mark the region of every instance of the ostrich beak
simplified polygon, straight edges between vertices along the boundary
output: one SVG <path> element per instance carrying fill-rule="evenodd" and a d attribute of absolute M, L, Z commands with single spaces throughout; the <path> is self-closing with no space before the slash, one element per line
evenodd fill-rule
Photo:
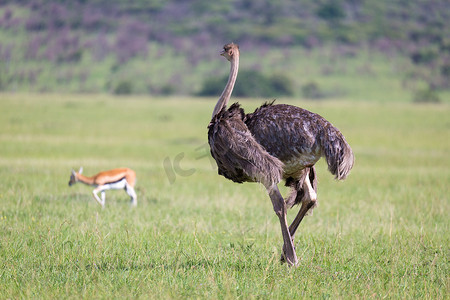
<path fill-rule="evenodd" d="M 220 55 L 223 56 L 224 56 L 225 52 L 226 54 L 225 49 L 223 49 L 220 51 Z"/>

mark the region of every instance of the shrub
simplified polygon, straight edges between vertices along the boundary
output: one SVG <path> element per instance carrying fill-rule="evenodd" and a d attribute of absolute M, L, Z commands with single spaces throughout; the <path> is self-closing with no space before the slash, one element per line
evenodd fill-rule
<path fill-rule="evenodd" d="M 316 13 L 318 17 L 326 21 L 331 22 L 337 22 L 345 17 L 345 13 L 343 8 L 342 8 L 340 4 L 335 1 L 331 1 L 324 3 L 318 8 Z"/>
<path fill-rule="evenodd" d="M 317 83 L 312 81 L 303 85 L 301 89 L 303 97 L 305 98 L 312 99 L 317 99 L 324 98 L 325 95 L 324 94 L 320 89 Z"/>
<path fill-rule="evenodd" d="M 439 56 L 439 52 L 432 48 L 433 47 L 427 47 L 429 48 L 425 48 L 417 49 L 417 50 L 410 53 L 410 58 L 413 63 L 418 65 L 421 64 L 427 64 L 433 61 Z"/>
<path fill-rule="evenodd" d="M 238 76 L 238 79 L 235 86 L 233 94 L 238 97 L 272 97 L 273 95 L 272 91 L 267 78 L 259 72 L 254 70 L 242 70 Z"/>
<path fill-rule="evenodd" d="M 429 87 L 427 88 L 416 91 L 413 97 L 413 102 L 418 103 L 439 103 L 440 99 L 436 91 Z"/>
<path fill-rule="evenodd" d="M 206 79 L 203 83 L 203 85 L 199 92 L 197 92 L 198 97 L 199 96 L 217 96 L 222 90 L 224 86 L 227 79 L 225 79 L 222 77 L 218 77 L 214 78 L 210 78 Z"/>
<path fill-rule="evenodd" d="M 160 93 L 161 95 L 165 95 L 166 96 L 174 94 L 176 92 L 176 88 L 172 85 L 170 84 L 166 84 L 162 86 Z"/>
<path fill-rule="evenodd" d="M 270 82 L 273 92 L 277 94 L 273 96 L 292 96 L 293 94 L 293 84 L 291 79 L 285 75 L 281 74 L 276 74 L 270 78 Z"/>
<path fill-rule="evenodd" d="M 133 87 L 131 82 L 127 80 L 123 80 L 118 83 L 114 89 L 114 94 L 119 95 L 127 95 L 132 93 L 133 91 Z"/>

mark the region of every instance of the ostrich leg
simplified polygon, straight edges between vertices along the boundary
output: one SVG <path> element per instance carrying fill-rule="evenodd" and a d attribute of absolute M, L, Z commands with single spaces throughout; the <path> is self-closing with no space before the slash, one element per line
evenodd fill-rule
<path fill-rule="evenodd" d="M 292 238 L 293 239 L 294 239 L 295 233 L 303 218 L 306 214 L 316 203 L 317 199 L 317 195 L 310 181 L 309 174 L 308 174 L 305 179 L 303 184 L 303 188 L 305 192 L 305 196 L 303 199 L 301 207 L 298 214 L 289 227 L 290 234 Z"/>
<path fill-rule="evenodd" d="M 283 250 L 283 255 L 288 264 L 294 266 L 298 265 L 298 260 L 295 252 L 293 244 L 293 240 L 289 232 L 287 224 L 286 212 L 287 210 L 285 202 L 276 184 L 275 184 L 267 189 L 273 205 L 274 210 L 278 217 L 280 221 L 281 229 L 284 243 Z"/>
<path fill-rule="evenodd" d="M 300 209 L 297 215 L 289 227 L 289 231 L 293 244 L 296 231 L 301 222 L 306 214 L 311 208 L 315 206 L 317 200 L 317 196 L 316 192 L 312 186 L 308 173 L 304 180 L 302 187 L 305 194 L 302 200 L 302 204 Z M 284 253 L 286 253 L 285 243 L 283 246 L 283 254 L 280 260 L 285 262 Z"/>

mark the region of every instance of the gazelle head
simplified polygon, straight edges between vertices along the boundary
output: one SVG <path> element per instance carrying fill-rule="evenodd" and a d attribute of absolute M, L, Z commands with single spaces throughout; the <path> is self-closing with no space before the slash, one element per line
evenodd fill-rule
<path fill-rule="evenodd" d="M 70 186 L 71 186 L 76 183 L 78 182 L 78 180 L 77 173 L 72 169 L 69 183 L 67 184 Z M 83 170 L 83 169 L 84 168 L 80 167 L 78 174 L 81 174 Z"/>

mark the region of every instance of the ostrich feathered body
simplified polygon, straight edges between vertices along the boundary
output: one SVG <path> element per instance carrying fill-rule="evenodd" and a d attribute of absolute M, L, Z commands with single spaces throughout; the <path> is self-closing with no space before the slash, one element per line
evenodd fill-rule
<path fill-rule="evenodd" d="M 328 121 L 320 115 L 298 107 L 290 105 L 282 104 L 273 105 L 273 102 L 264 104 L 252 113 L 245 116 L 245 123 L 259 144 L 263 146 L 269 153 L 282 161 L 285 165 L 283 178 L 286 179 L 290 177 L 296 178 L 299 174 L 298 172 L 307 167 L 312 167 L 322 156 L 326 158 L 329 171 L 338 179 L 345 179 L 353 165 L 354 157 L 351 149 L 341 132 Z"/>
<path fill-rule="evenodd" d="M 305 168 L 312 168 L 322 155 L 326 158 L 330 172 L 335 175 L 337 179 L 345 179 L 353 164 L 353 152 L 341 133 L 329 122 L 319 115 L 298 107 L 283 104 L 273 105 L 273 102 L 264 104 L 252 113 L 246 115 L 237 103 L 233 104 L 228 110 L 222 109 L 212 120 L 209 126 L 208 138 L 212 156 L 217 162 L 219 174 L 236 182 L 260 182 L 266 185 L 277 184 L 283 179 L 289 184 L 301 178 Z"/>

